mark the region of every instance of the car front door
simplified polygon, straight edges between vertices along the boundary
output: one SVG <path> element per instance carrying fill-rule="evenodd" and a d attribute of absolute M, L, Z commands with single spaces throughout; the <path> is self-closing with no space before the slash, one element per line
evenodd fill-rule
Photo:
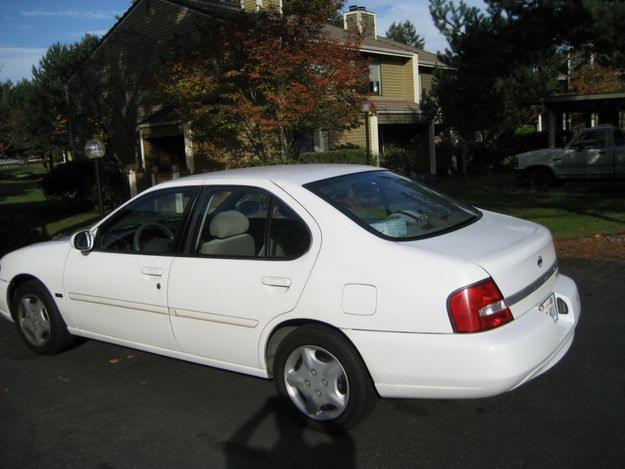
<path fill-rule="evenodd" d="M 185 256 L 176 257 L 172 263 L 169 286 L 169 303 L 172 326 L 177 342 L 183 352 L 249 371 L 260 369 L 258 350 L 260 336 L 266 324 L 275 317 L 293 309 L 300 298 L 317 256 L 320 245 L 320 233 L 316 223 L 307 212 L 285 193 L 273 186 L 272 193 L 265 189 L 245 187 L 216 187 L 206 186 L 194 220 L 195 234 L 188 241 Z"/>
<path fill-rule="evenodd" d="M 168 349 L 178 349 L 171 329 L 167 305 L 167 292 L 168 276 L 177 242 L 182 230 L 186 215 L 199 189 L 191 186 L 154 191 L 129 203 L 98 227 L 93 250 L 85 253 L 72 249 L 66 263 L 64 274 L 65 289 L 72 315 L 81 331 L 90 334 Z"/>
<path fill-rule="evenodd" d="M 568 146 L 564 153 L 560 164 L 562 174 L 571 177 L 580 177 L 587 178 L 607 176 L 612 176 L 612 153 L 608 151 L 607 132 L 602 129 L 584 131 Z"/>

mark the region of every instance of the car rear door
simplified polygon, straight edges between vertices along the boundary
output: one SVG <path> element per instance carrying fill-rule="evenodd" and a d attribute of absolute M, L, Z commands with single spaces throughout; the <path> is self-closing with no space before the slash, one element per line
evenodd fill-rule
<path fill-rule="evenodd" d="M 260 336 L 266 324 L 274 318 L 295 308 L 311 272 L 320 248 L 321 234 L 315 221 L 297 202 L 279 188 L 268 184 L 264 187 L 220 186 L 207 186 L 195 212 L 193 233 L 189 238 L 184 255 L 175 258 L 172 264 L 169 281 L 169 306 L 173 331 L 180 349 L 185 353 L 248 369 L 260 369 L 258 350 Z"/>
<path fill-rule="evenodd" d="M 86 253 L 72 249 L 66 263 L 64 273 L 64 287 L 72 315 L 81 331 L 90 334 L 173 350 L 178 349 L 170 325 L 167 303 L 167 291 L 168 277 L 177 241 L 182 232 L 191 204 L 200 188 L 188 186 L 152 192 L 131 202 L 98 227 L 94 249 Z"/>

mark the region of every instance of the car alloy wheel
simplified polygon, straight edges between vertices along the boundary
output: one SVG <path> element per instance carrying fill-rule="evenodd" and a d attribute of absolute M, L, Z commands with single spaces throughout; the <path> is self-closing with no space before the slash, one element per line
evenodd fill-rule
<path fill-rule="evenodd" d="M 70 347 L 74 342 L 74 337 L 70 334 L 54 300 L 44 285 L 37 280 L 32 279 L 19 285 L 13 297 L 11 310 L 19 333 L 25 343 L 30 349 L 39 354 L 49 355 L 58 353 Z"/>
<path fill-rule="evenodd" d="M 329 352 L 321 347 L 310 345 L 304 345 L 292 351 L 286 361 L 283 375 L 286 389 L 291 400 L 298 409 L 307 416 L 315 420 L 324 421 L 333 420 L 342 414 L 349 402 L 349 381 L 344 368 L 337 358 Z"/>
<path fill-rule="evenodd" d="M 45 305 L 41 299 L 33 294 L 25 294 L 22 298 L 19 304 L 18 315 L 18 320 L 25 337 L 31 344 L 37 347 L 43 347 L 50 338 L 50 318 Z"/>

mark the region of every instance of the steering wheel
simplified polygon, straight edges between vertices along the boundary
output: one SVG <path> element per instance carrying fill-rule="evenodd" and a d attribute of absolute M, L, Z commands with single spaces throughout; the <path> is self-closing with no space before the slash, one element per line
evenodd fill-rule
<path fill-rule="evenodd" d="M 120 246 L 115 250 L 124 251 L 129 251 L 131 247 L 129 243 L 122 237 L 112 233 L 106 233 L 102 242 L 102 249 L 106 250 L 113 245 L 119 242 Z"/>
<path fill-rule="evenodd" d="M 407 210 L 403 211 L 399 211 L 391 213 L 386 219 L 398 218 L 411 219 L 415 221 L 419 224 L 426 224 L 430 222 L 430 217 L 424 214 L 418 213 L 411 210 Z"/>
<path fill-rule="evenodd" d="M 148 228 L 156 228 L 160 230 L 170 241 L 173 241 L 175 235 L 171 229 L 164 225 L 157 222 L 143 223 L 136 231 L 134 235 L 133 245 L 135 250 L 138 252 L 141 252 L 141 238 L 144 231 Z"/>

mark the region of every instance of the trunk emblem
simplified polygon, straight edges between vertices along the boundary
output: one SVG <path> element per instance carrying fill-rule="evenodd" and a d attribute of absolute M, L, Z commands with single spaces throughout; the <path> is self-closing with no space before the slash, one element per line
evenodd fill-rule
<path fill-rule="evenodd" d="M 543 263 L 543 260 L 541 256 L 539 256 L 537 260 L 537 264 L 539 268 L 541 268 Z"/>

